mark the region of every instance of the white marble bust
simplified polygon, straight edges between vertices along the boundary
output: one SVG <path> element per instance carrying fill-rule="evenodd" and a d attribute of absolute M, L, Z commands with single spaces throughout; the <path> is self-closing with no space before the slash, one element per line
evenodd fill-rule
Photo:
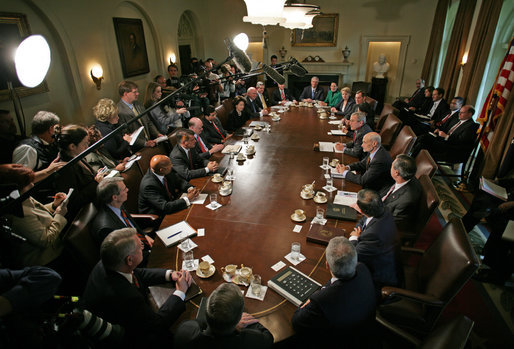
<path fill-rule="evenodd" d="M 373 67 L 374 74 L 376 78 L 385 78 L 386 74 L 388 71 L 390 67 L 390 65 L 386 60 L 385 54 L 380 54 L 377 62 L 374 62 Z"/>

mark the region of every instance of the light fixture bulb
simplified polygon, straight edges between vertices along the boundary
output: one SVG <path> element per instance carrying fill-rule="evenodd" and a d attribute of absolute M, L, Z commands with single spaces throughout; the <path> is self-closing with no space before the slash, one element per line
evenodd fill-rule
<path fill-rule="evenodd" d="M 246 33 L 241 33 L 237 35 L 236 35 L 233 40 L 234 44 L 240 49 L 244 51 L 246 51 L 249 45 L 249 39 Z"/>
<path fill-rule="evenodd" d="M 30 88 L 35 87 L 42 83 L 48 71 L 51 60 L 50 48 L 45 38 L 40 35 L 32 35 L 21 42 L 16 51 L 15 56 L 15 65 L 18 78 L 23 85 Z"/>
<path fill-rule="evenodd" d="M 98 79 L 103 77 L 103 70 L 101 66 L 99 65 L 95 65 L 91 70 L 91 74 L 96 78 Z"/>
<path fill-rule="evenodd" d="M 170 53 L 169 60 L 170 64 L 175 64 L 176 60 L 176 56 L 173 52 L 171 55 Z"/>

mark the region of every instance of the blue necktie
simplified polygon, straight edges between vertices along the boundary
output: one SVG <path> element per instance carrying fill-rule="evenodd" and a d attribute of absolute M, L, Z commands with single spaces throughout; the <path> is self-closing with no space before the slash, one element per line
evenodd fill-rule
<path fill-rule="evenodd" d="M 312 93 L 312 98 L 313 100 L 315 95 L 315 91 L 313 88 Z"/>

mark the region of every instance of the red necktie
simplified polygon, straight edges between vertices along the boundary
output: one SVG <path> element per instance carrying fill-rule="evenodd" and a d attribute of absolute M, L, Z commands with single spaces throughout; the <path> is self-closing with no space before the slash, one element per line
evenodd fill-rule
<path fill-rule="evenodd" d="M 449 130 L 448 135 L 450 135 L 463 123 L 460 121 Z"/>
<path fill-rule="evenodd" d="M 203 153 L 207 151 L 207 150 L 204 145 L 202 140 L 201 140 L 200 136 L 196 136 L 198 142 Z"/>
<path fill-rule="evenodd" d="M 214 122 L 212 122 L 213 125 L 222 138 L 224 141 L 225 139 L 225 138 Z"/>
<path fill-rule="evenodd" d="M 366 171 L 369 167 L 369 163 L 370 165 L 371 157 L 369 153 L 368 156 L 366 166 Z"/>
<path fill-rule="evenodd" d="M 190 167 L 190 169 L 194 169 L 192 159 L 191 151 L 190 149 L 187 155 L 189 159 Z"/>
<path fill-rule="evenodd" d="M 280 90 L 282 101 L 286 101 L 284 90 Z"/>
<path fill-rule="evenodd" d="M 133 284 L 138 288 L 140 288 L 140 285 L 134 273 L 135 272 L 130 273 L 132 274 Z"/>
<path fill-rule="evenodd" d="M 387 193 L 382 199 L 383 203 L 387 198 L 393 191 L 395 187 L 395 185 L 393 185 Z"/>
<path fill-rule="evenodd" d="M 121 210 L 121 214 L 127 227 L 131 227 L 134 228 L 134 227 L 128 218 L 128 216 L 124 210 L 122 208 Z M 144 235 L 143 235 L 138 232 L 137 235 L 144 245 L 149 247 L 149 244 Z"/>
<path fill-rule="evenodd" d="M 169 189 L 166 177 L 163 178 L 163 183 L 166 190 L 168 194 L 168 196 L 171 200 L 172 196 L 171 193 Z"/>
<path fill-rule="evenodd" d="M 449 118 L 451 117 L 452 113 L 451 113 L 448 115 L 439 122 L 435 124 L 437 125 L 435 126 L 440 126 L 445 123 L 448 119 Z"/>

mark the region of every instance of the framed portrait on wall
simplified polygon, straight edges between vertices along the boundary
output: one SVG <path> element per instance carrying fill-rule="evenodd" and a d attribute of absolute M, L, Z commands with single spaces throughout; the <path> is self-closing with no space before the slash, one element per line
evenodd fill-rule
<path fill-rule="evenodd" d="M 113 19 L 118 48 L 123 75 L 125 78 L 134 76 L 144 74 L 149 72 L 149 65 L 144 34 L 142 19 L 120 18 L 113 18 Z"/>
<path fill-rule="evenodd" d="M 313 20 L 313 27 L 305 30 L 297 29 L 293 29 L 293 41 L 292 46 L 302 47 L 335 47 L 337 43 L 338 20 L 339 14 L 322 14 L 314 17 Z"/>
<path fill-rule="evenodd" d="M 9 92 L 7 86 L 7 82 L 11 82 L 19 97 L 48 92 L 48 87 L 45 80 L 40 85 L 33 88 L 29 88 L 22 85 L 17 76 L 14 59 L 14 54 L 17 48 L 22 41 L 31 34 L 29 25 L 25 14 L 15 13 L 0 12 L 0 100 L 9 100 Z"/>

